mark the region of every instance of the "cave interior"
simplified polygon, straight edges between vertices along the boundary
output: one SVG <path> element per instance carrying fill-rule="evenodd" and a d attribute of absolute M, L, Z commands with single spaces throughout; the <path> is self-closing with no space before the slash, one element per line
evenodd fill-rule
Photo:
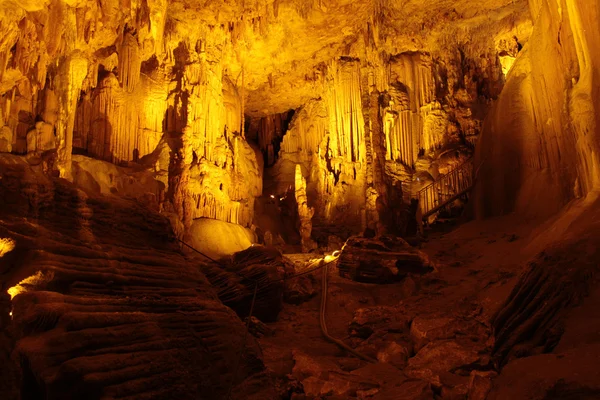
<path fill-rule="evenodd" d="M 387 400 L 600 400 L 600 3 L 596 0 L 211 0 L 0 0 L 0 398 L 10 400 L 64 399 Z"/>

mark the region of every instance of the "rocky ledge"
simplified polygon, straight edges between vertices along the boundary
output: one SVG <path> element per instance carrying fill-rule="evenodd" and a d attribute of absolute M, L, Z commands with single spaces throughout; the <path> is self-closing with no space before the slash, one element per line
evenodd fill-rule
<path fill-rule="evenodd" d="M 199 267 L 186 259 L 171 235 L 168 220 L 135 202 L 111 197 L 91 197 L 63 180 L 53 180 L 34 170 L 22 158 L 4 155 L 0 164 L 0 236 L 8 246 L 0 259 L 3 293 L 9 292 L 13 300 L 4 299 L 1 331 L 2 357 L 7 359 L 12 350 L 12 361 L 2 360 L 2 376 L 21 382 L 22 398 L 75 399 L 87 398 L 172 399 L 225 398 L 231 387 L 231 399 L 272 398 L 259 347 L 251 336 L 245 337 L 243 323 L 232 310 L 222 304 Z M 3 398 L 19 398 L 17 393 L 4 392 Z"/>

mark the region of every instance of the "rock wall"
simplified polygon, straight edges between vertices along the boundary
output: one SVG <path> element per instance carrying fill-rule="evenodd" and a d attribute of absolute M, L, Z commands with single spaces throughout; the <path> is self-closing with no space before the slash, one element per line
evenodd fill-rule
<path fill-rule="evenodd" d="M 558 2 L 530 1 L 531 14 L 534 18 L 534 29 L 529 43 L 518 57 L 508 77 L 506 86 L 486 121 L 483 136 L 478 146 L 475 164 L 479 170 L 476 193 L 475 214 L 482 217 L 515 211 L 542 217 L 551 215 L 572 199 L 584 196 L 598 186 L 598 140 L 600 116 L 596 99 L 600 92 L 598 63 L 600 31 L 597 22 L 600 11 L 598 3 L 575 0 L 563 0 Z"/>
<path fill-rule="evenodd" d="M 165 217 L 131 200 L 87 194 L 65 180 L 50 179 L 38 168 L 30 166 L 22 157 L 2 153 L 0 157 L 0 216 L 2 299 L 0 335 L 3 339 L 2 355 L 12 352 L 15 358 L 2 364 L 2 382 L 3 398 L 90 398 L 130 396 L 136 398 L 226 398 L 230 389 L 232 398 L 274 398 L 257 343 L 251 336 L 245 337 L 243 324 L 231 309 L 223 305 L 196 262 L 191 262 L 182 254 Z M 4 378 L 9 378 L 10 363 L 14 365 L 17 382 L 7 386 Z M 4 297 L 9 293 L 11 300 L 5 309 Z M 8 337 L 14 342 L 14 347 L 4 341 Z M 230 367 L 239 362 L 239 369 L 235 371 Z"/>
<path fill-rule="evenodd" d="M 478 136 L 481 121 L 473 110 L 486 107 L 499 92 L 503 81 L 502 68 L 498 54 L 490 55 L 492 44 L 472 57 L 460 52 L 460 44 L 455 44 L 455 56 L 413 52 L 402 53 L 394 56 L 381 55 L 370 62 L 365 59 L 343 57 L 323 67 L 321 78 L 321 97 L 310 101 L 296 112 L 282 141 L 276 164 L 267 171 L 268 192 L 283 194 L 294 182 L 295 165 L 300 165 L 307 182 L 309 203 L 316 208 L 315 218 L 319 222 L 349 226 L 357 232 L 369 228 L 379 232 L 391 229 L 401 234 L 406 205 L 419 189 L 441 173 L 445 173 L 457 166 L 472 154 L 472 145 Z M 473 84 L 474 73 L 486 68 L 491 70 L 479 84 Z"/>
<path fill-rule="evenodd" d="M 32 159 L 50 151 L 56 151 L 55 169 L 61 177 L 72 179 L 72 156 L 74 152 L 123 166 L 154 164 L 157 181 L 164 183 L 166 196 L 158 198 L 160 209 L 176 215 L 178 233 L 182 235 L 191 225 L 192 219 L 204 217 L 249 226 L 253 217 L 253 201 L 262 191 L 262 162 L 244 139 L 243 99 L 238 90 L 239 86 L 225 66 L 229 58 L 235 56 L 233 45 L 237 32 L 228 25 L 219 24 L 204 16 L 202 26 L 190 34 L 185 23 L 176 23 L 172 18 L 178 11 L 177 4 L 171 4 L 172 16 L 167 15 L 167 0 L 123 6 L 113 0 L 100 5 L 56 1 L 49 2 L 11 2 L 0 6 L 0 33 L 5 34 L 0 45 L 0 151 L 27 155 Z"/>

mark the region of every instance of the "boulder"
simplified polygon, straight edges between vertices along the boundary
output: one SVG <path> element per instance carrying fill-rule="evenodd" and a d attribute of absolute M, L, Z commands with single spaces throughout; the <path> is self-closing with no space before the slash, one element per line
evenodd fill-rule
<path fill-rule="evenodd" d="M 400 344 L 396 342 L 392 341 L 387 344 L 384 348 L 377 353 L 377 357 L 378 361 L 392 364 L 394 366 L 400 369 L 404 368 L 406 365 L 410 356 L 410 349 L 408 346 Z"/>
<path fill-rule="evenodd" d="M 284 300 L 286 303 L 298 305 L 310 300 L 317 294 L 315 278 L 311 275 L 306 275 L 300 276 L 285 281 Z"/>
<path fill-rule="evenodd" d="M 271 322 L 275 321 L 283 305 L 284 282 L 286 262 L 280 252 L 274 248 L 263 246 L 252 246 L 227 258 L 221 259 L 219 264 L 212 263 L 204 265 L 203 270 L 210 283 L 216 288 L 220 300 L 226 305 L 234 310 L 242 319 L 249 315 L 255 287 L 257 285 L 257 293 L 252 315 L 264 322 Z"/>
<path fill-rule="evenodd" d="M 433 271 L 434 267 L 424 253 L 414 248 L 401 238 L 386 235 L 374 238 L 352 237 L 344 244 L 338 263 L 340 276 L 361 282 L 385 284 L 400 281 L 411 275 L 422 275 Z"/>
<path fill-rule="evenodd" d="M 273 336 L 274 330 L 269 327 L 258 319 L 252 315 L 249 322 L 247 317 L 244 322 L 247 323 L 249 333 L 258 338 L 266 336 Z"/>
<path fill-rule="evenodd" d="M 315 397 L 324 396 L 339 396 L 343 398 L 356 397 L 358 392 L 368 392 L 379 387 L 377 381 L 370 377 L 363 376 L 356 373 L 350 373 L 342 371 L 337 365 L 329 361 L 322 359 L 317 359 L 298 351 L 293 352 L 295 363 L 292 374 L 296 378 L 301 380 L 306 395 Z"/>
<path fill-rule="evenodd" d="M 492 379 L 496 377 L 497 373 L 492 371 L 488 371 L 484 372 L 480 371 L 472 371 L 468 388 L 468 400 L 486 400 L 486 399 L 492 388 Z"/>
<path fill-rule="evenodd" d="M 243 227 L 243 226 L 209 218 L 198 218 L 193 221 L 189 231 L 191 244 L 195 248 L 215 259 L 222 258 L 247 249 L 257 240 L 256 235 L 249 229 Z"/>
<path fill-rule="evenodd" d="M 435 386 L 441 388 L 443 385 L 441 376 L 447 372 L 454 372 L 464 367 L 469 367 L 481 360 L 477 349 L 467 347 L 461 345 L 454 341 L 438 341 L 429 343 L 424 347 L 413 357 L 409 359 L 407 367 L 404 371 L 406 375 L 414 378 L 427 380 Z"/>
<path fill-rule="evenodd" d="M 396 332 L 403 332 L 408 330 L 411 322 L 411 317 L 407 315 L 397 308 L 388 306 L 378 306 L 374 307 L 362 308 L 356 311 L 354 317 L 349 326 L 349 332 L 350 336 L 365 339 L 369 338 L 375 331 Z"/>

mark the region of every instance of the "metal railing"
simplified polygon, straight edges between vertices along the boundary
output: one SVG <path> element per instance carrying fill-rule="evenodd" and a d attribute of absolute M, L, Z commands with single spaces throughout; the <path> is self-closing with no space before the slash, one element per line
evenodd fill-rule
<path fill-rule="evenodd" d="M 468 160 L 446 174 L 438 177 L 434 182 L 420 190 L 417 195 L 423 219 L 439 211 L 444 207 L 469 191 L 473 184 L 473 166 L 472 159 Z"/>

